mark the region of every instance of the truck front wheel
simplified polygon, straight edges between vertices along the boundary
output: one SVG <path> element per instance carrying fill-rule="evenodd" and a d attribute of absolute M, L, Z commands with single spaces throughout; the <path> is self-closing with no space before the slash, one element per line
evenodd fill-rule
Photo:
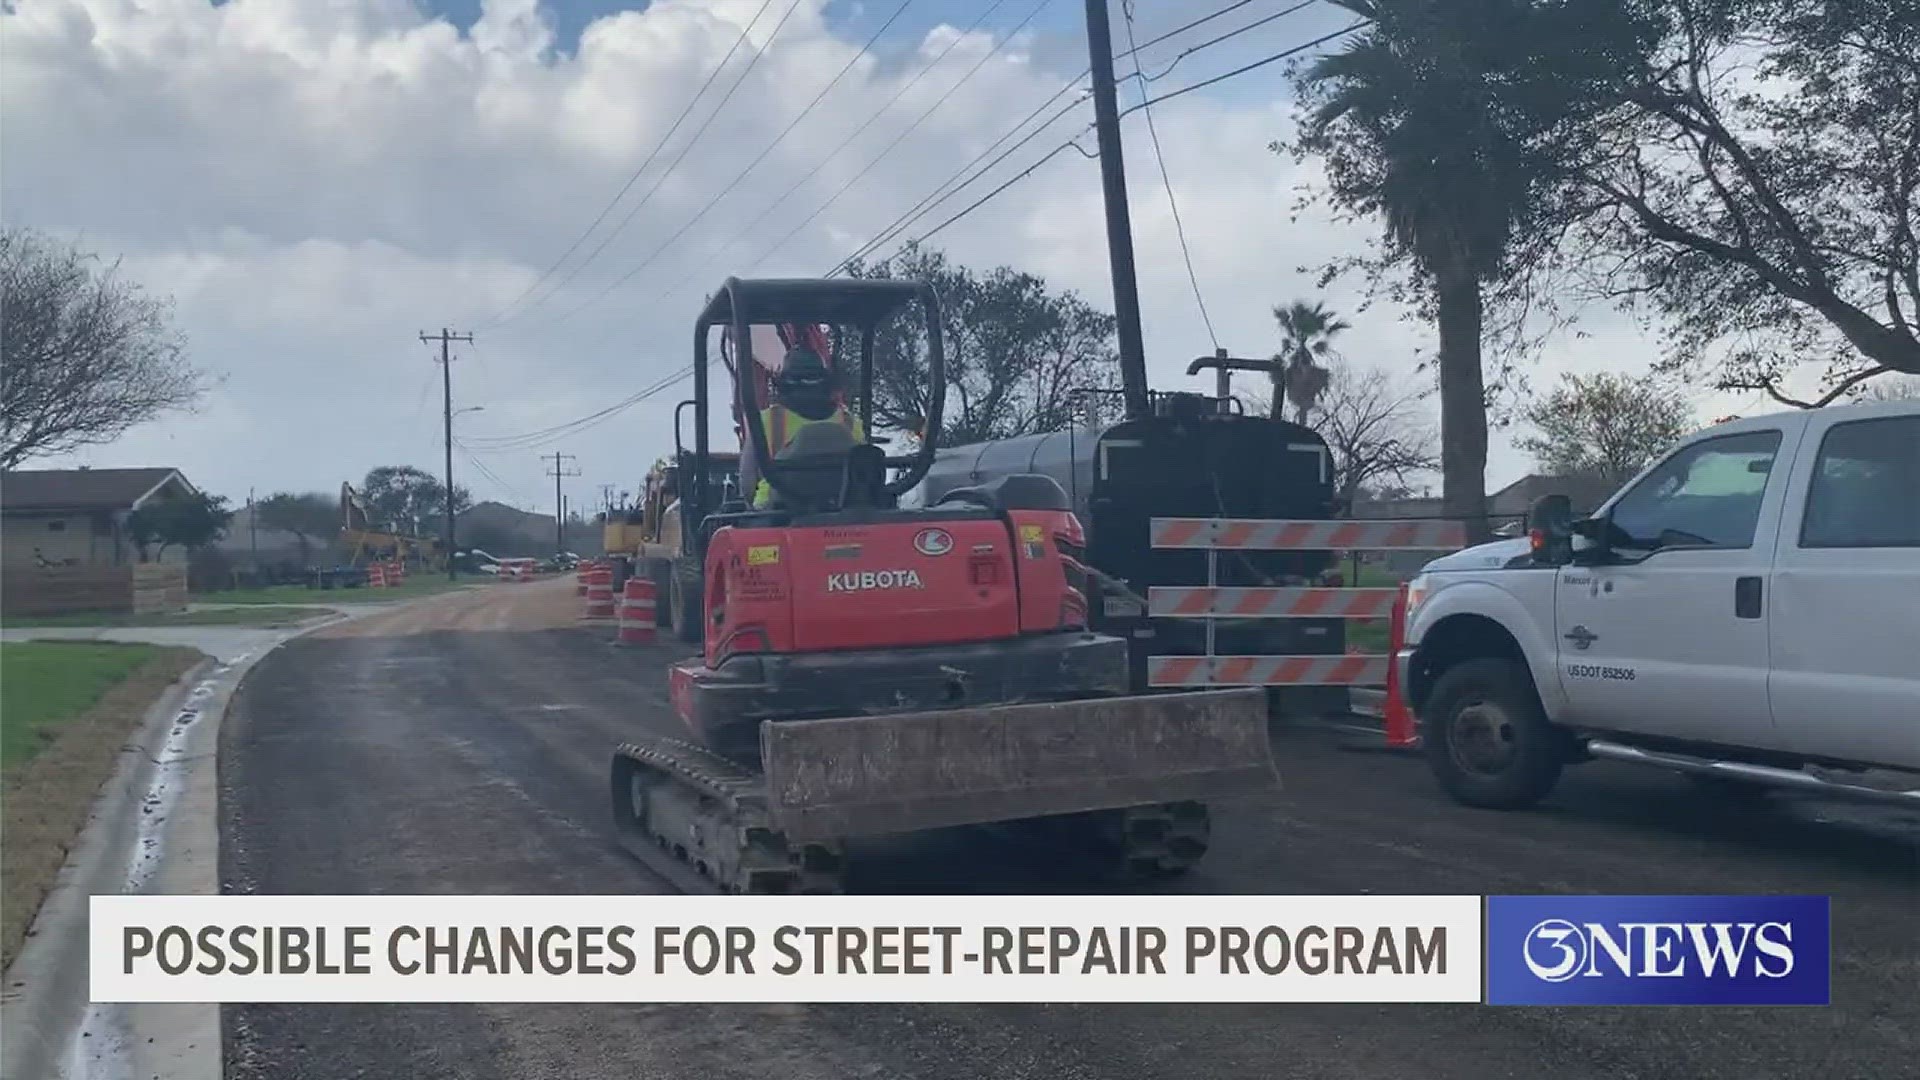
<path fill-rule="evenodd" d="M 1503 809 L 1527 807 L 1542 799 L 1556 783 L 1565 761 L 1566 737 L 1547 720 L 1526 667 L 1509 659 L 1485 658 L 1466 661 L 1446 670 L 1437 681 L 1421 713 L 1423 740 L 1430 768 L 1443 789 L 1459 803 L 1477 807 Z"/>

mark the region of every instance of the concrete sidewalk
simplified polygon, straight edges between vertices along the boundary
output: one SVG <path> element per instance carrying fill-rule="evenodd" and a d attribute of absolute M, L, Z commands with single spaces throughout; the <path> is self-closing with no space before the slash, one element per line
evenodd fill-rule
<path fill-rule="evenodd" d="M 0 1024 L 9 1036 L 0 1045 L 0 1077 L 154 1077 L 166 1080 L 215 1080 L 221 1073 L 219 1010 L 213 1005 L 96 1005 L 89 1002 L 87 974 L 89 898 L 94 895 L 219 893 L 216 749 L 223 714 L 242 677 L 266 654 L 294 636 L 363 614 L 357 612 L 289 628 L 204 627 L 16 628 L 0 630 L 0 640 L 91 640 L 151 643 L 195 648 L 211 657 L 155 701 L 97 797 L 86 825 L 36 916 L 27 941 L 6 972 Z"/>

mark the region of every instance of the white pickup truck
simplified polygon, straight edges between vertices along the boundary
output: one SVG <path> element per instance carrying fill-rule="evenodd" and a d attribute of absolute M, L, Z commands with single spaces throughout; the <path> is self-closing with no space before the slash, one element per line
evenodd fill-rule
<path fill-rule="evenodd" d="M 1904 401 L 1787 412 L 1722 423 L 1687 438 L 1614 495 L 1592 517 L 1572 522 L 1561 496 L 1536 502 L 1524 537 L 1484 544 L 1432 561 L 1410 585 L 1406 635 L 1395 661 L 1435 776 L 1450 795 L 1469 805 L 1506 808 L 1530 805 L 1549 793 L 1565 765 L 1595 757 L 1647 762 L 1747 790 L 1775 784 L 1920 806 L 1920 785 L 1862 783 L 1868 772 L 1920 773 L 1920 402 Z"/>

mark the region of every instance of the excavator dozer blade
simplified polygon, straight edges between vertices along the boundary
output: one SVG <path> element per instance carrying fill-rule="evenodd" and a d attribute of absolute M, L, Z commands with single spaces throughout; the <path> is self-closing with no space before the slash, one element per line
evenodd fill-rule
<path fill-rule="evenodd" d="M 1253 688 L 1176 694 L 1132 696 L 890 715 L 773 722 L 760 725 L 771 819 L 790 837 L 804 841 L 885 834 L 1184 801 L 1204 801 L 1275 789 L 1277 777 L 1267 733 L 1265 691 Z"/>

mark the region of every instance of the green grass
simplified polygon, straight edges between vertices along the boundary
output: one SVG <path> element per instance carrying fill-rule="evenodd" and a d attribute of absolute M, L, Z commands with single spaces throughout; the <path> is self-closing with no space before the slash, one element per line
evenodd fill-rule
<path fill-rule="evenodd" d="M 1387 652 L 1390 644 L 1390 627 L 1387 620 L 1348 620 L 1345 639 L 1349 649 L 1370 654 L 1383 654 Z"/>
<path fill-rule="evenodd" d="M 6 618 L 3 625 L 7 628 L 222 626 L 276 627 L 292 625 L 325 614 L 324 610 L 314 608 L 260 605 L 220 609 L 135 615 L 124 613 L 79 613 L 44 617 Z"/>
<path fill-rule="evenodd" d="M 1348 620 L 1345 630 L 1345 640 L 1349 650 L 1373 654 L 1385 654 L 1390 648 L 1390 624 L 1388 619 L 1373 620 Z M 1400 584 L 1402 579 L 1384 567 L 1362 564 L 1357 579 L 1348 583 L 1349 587 L 1374 588 L 1393 588 Z M 1353 570 L 1351 561 L 1343 558 L 1337 566 L 1342 575 L 1351 575 Z"/>
<path fill-rule="evenodd" d="M 214 604 L 265 605 L 312 604 L 328 606 L 395 601 L 432 595 L 479 583 L 483 580 L 466 576 L 456 583 L 450 583 L 443 574 L 422 571 L 412 575 L 399 587 L 374 589 L 364 586 L 348 589 L 310 589 L 302 585 L 284 585 L 253 589 L 220 591 L 193 595 L 195 602 Z"/>
<path fill-rule="evenodd" d="M 88 642 L 0 642 L 0 759 L 9 771 L 25 762 L 51 742 L 60 724 L 90 709 L 104 693 L 164 650 L 158 646 Z"/>

